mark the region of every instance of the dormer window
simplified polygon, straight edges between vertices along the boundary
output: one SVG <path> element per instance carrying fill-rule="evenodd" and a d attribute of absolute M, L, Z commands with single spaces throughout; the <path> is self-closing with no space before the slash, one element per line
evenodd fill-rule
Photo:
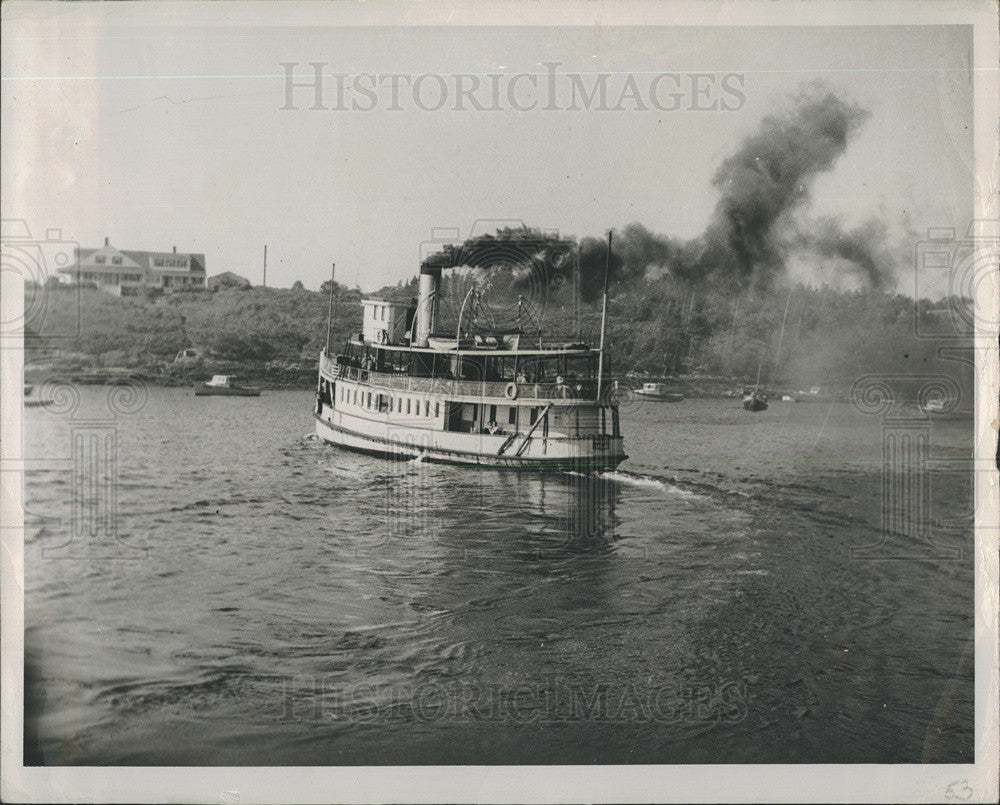
<path fill-rule="evenodd" d="M 95 263 L 98 264 L 105 264 L 106 260 L 107 259 L 103 256 L 98 255 L 100 256 L 95 256 Z"/>
<path fill-rule="evenodd" d="M 122 257 L 120 256 L 113 256 L 112 259 L 112 264 L 119 265 L 123 264 L 122 263 Z"/>

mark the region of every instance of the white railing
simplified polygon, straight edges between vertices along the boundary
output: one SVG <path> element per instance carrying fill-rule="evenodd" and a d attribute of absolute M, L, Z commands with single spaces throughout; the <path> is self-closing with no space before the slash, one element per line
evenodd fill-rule
<path fill-rule="evenodd" d="M 509 382 L 462 380 L 443 378 L 417 377 L 408 375 L 382 372 L 340 364 L 338 373 L 335 359 L 322 355 L 321 368 L 326 375 L 398 391 L 435 394 L 454 397 L 502 398 L 507 396 Z M 517 398 L 545 400 L 570 399 L 596 400 L 596 385 L 594 381 L 583 381 L 579 390 L 567 384 L 545 383 L 517 383 Z"/>

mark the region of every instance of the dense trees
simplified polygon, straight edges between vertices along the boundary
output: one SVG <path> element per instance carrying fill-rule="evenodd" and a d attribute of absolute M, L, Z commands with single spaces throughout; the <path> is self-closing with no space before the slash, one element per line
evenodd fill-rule
<path fill-rule="evenodd" d="M 613 286 L 606 342 L 616 370 L 665 374 L 699 372 L 724 375 L 737 380 L 754 380 L 759 371 L 763 384 L 801 388 L 817 385 L 847 387 L 862 373 L 908 374 L 946 372 L 971 388 L 971 370 L 961 363 L 939 357 L 939 346 L 972 346 L 964 300 L 925 301 L 877 290 L 847 292 L 798 284 L 776 286 L 770 291 L 696 287 L 665 275 L 654 279 L 622 279 Z M 314 356 L 326 341 L 329 280 L 322 290 L 259 288 L 222 290 L 213 294 L 177 294 L 156 299 L 122 299 L 89 289 L 81 292 L 79 309 L 76 289 L 45 288 L 44 312 L 33 325 L 42 335 L 63 336 L 50 344 L 92 357 L 95 366 L 112 360 L 131 365 L 168 361 L 184 346 L 204 347 L 221 358 L 251 362 Z M 543 324 L 552 324 L 569 337 L 571 328 L 593 344 L 598 340 L 600 300 L 572 305 L 557 293 L 549 298 Z M 360 292 L 337 284 L 332 340 L 337 344 L 361 328 Z M 380 290 L 383 297 L 407 300 L 417 295 L 416 279 Z"/>

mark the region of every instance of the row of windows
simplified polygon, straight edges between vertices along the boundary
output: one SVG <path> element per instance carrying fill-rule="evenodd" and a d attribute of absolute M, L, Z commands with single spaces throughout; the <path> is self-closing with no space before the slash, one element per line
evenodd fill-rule
<path fill-rule="evenodd" d="M 162 285 L 164 288 L 178 285 L 203 285 L 204 283 L 200 277 L 174 277 L 164 276 L 162 279 Z"/>
<path fill-rule="evenodd" d="M 178 258 L 174 259 L 164 258 L 154 258 L 153 263 L 155 267 L 187 268 L 188 262 L 187 258 L 182 259 Z M 94 263 L 103 265 L 107 263 L 107 259 L 105 255 L 94 255 Z M 111 263 L 114 265 L 123 265 L 123 258 L 120 256 L 111 256 Z"/>
<path fill-rule="evenodd" d="M 140 282 L 142 278 L 142 274 L 125 274 L 98 272 L 83 272 L 81 276 L 83 280 L 98 281 L 104 284 L 118 284 L 122 282 Z"/>
<path fill-rule="evenodd" d="M 499 434 L 516 433 L 519 428 L 534 426 L 542 410 L 537 406 L 499 406 L 495 404 L 485 404 L 452 402 L 447 410 L 445 429 L 453 431 Z M 570 436 L 621 435 L 617 409 L 602 407 L 567 407 L 553 409 L 544 423 L 543 433 L 547 435 L 549 427 Z M 362 407 L 382 413 L 396 413 L 402 416 L 440 418 L 442 411 L 441 403 L 423 399 L 403 397 L 337 384 L 336 401 Z M 319 404 L 330 404 L 333 383 L 323 380 L 320 390 Z"/>
<path fill-rule="evenodd" d="M 339 388 L 338 399 L 342 402 L 352 403 L 376 411 L 428 417 L 432 416 L 437 419 L 440 415 L 440 402 L 435 402 L 431 404 L 430 400 L 413 398 L 397 398 L 393 396 L 376 392 L 375 393 L 355 388 L 351 389 L 341 385 Z"/>

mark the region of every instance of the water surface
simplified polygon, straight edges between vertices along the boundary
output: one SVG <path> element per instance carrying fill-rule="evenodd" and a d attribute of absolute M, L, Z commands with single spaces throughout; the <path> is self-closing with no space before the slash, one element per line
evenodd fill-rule
<path fill-rule="evenodd" d="M 74 411 L 28 409 L 24 449 L 35 467 L 26 478 L 27 760 L 47 764 L 181 764 L 970 762 L 973 742 L 971 422 L 913 424 L 929 438 L 927 517 L 886 533 L 883 521 L 885 423 L 840 403 L 777 404 L 751 415 L 729 399 L 627 405 L 622 416 L 629 462 L 602 476 L 464 469 L 360 457 L 314 440 L 310 392 L 266 392 L 259 398 L 197 398 L 183 389 L 150 389 L 129 405 L 109 404 L 109 389 L 83 386 Z M 74 473 L 74 452 L 92 462 L 88 471 Z"/>

